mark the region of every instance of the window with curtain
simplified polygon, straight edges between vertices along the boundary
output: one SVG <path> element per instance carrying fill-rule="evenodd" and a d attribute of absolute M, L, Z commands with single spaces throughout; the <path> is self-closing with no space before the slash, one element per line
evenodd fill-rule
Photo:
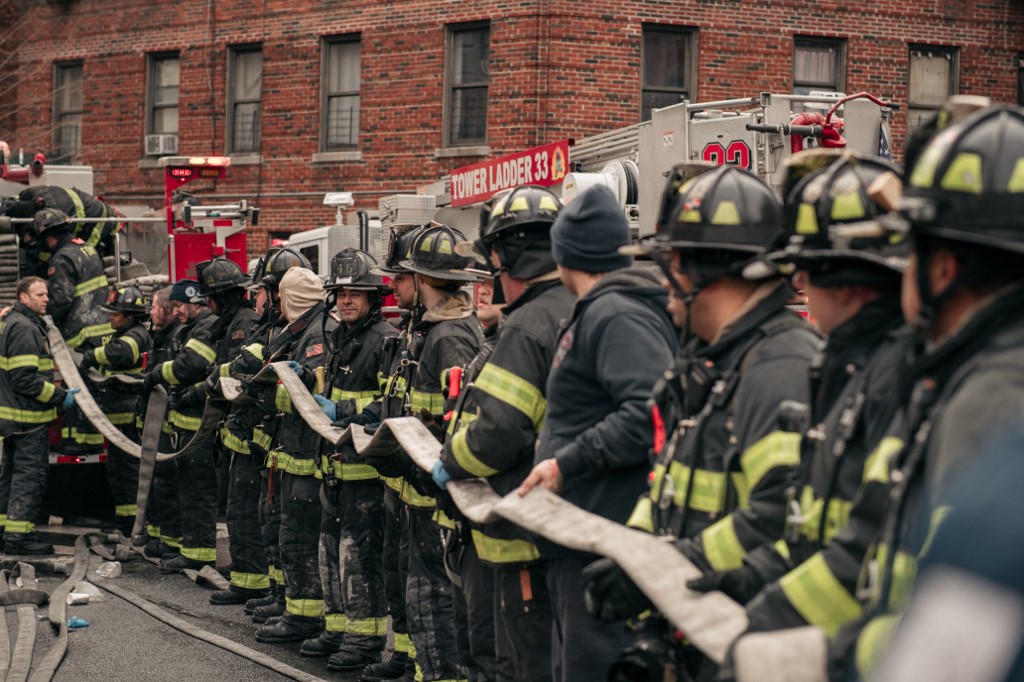
<path fill-rule="evenodd" d="M 149 109 L 147 118 L 149 134 L 178 134 L 179 115 L 180 60 L 177 54 L 150 55 L 149 82 Z"/>
<path fill-rule="evenodd" d="M 650 119 L 652 109 L 666 107 L 694 97 L 693 86 L 695 76 L 693 55 L 696 32 L 692 29 L 659 25 L 644 27 L 642 48 L 641 122 Z"/>
<path fill-rule="evenodd" d="M 53 127 L 53 146 L 58 157 L 77 157 L 81 151 L 81 137 L 84 103 L 83 97 L 84 83 L 83 62 L 68 62 L 55 65 Z"/>
<path fill-rule="evenodd" d="M 487 134 L 488 87 L 489 73 L 489 26 L 484 23 L 449 27 L 448 32 L 446 112 L 446 146 L 482 144 L 486 142 Z"/>
<path fill-rule="evenodd" d="M 957 86 L 956 78 L 958 53 L 955 48 L 931 46 L 915 46 L 910 48 L 907 119 L 907 133 L 914 131 L 937 110 L 949 96 L 956 94 Z"/>
<path fill-rule="evenodd" d="M 807 95 L 814 91 L 844 92 L 845 82 L 845 40 L 801 37 L 795 37 L 794 42 L 793 75 L 793 93 L 800 95 Z"/>
<path fill-rule="evenodd" d="M 231 48 L 229 68 L 229 118 L 228 125 L 229 153 L 254 153 L 260 150 L 262 79 L 262 52 L 260 47 L 247 47 Z"/>
<path fill-rule="evenodd" d="M 321 131 L 322 149 L 329 150 L 351 148 L 358 146 L 359 136 L 360 85 L 360 58 L 361 44 L 357 36 L 326 39 L 323 46 L 323 65 Z"/>

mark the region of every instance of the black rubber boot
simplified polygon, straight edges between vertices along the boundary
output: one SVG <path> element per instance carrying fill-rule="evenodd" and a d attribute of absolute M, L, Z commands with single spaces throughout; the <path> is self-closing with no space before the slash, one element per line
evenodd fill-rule
<path fill-rule="evenodd" d="M 276 598 L 273 603 L 266 606 L 262 606 L 255 609 L 251 615 L 252 621 L 258 624 L 265 623 L 269 618 L 282 616 L 285 611 L 285 604 L 283 599 L 278 600 Z"/>
<path fill-rule="evenodd" d="M 265 624 L 257 628 L 255 637 L 258 642 L 267 643 L 285 643 L 301 641 L 318 636 L 324 629 L 324 619 L 319 617 L 305 617 L 286 614 L 279 622 L 272 624 Z"/>
<path fill-rule="evenodd" d="M 327 665 L 327 669 L 333 671 L 356 671 L 365 669 L 369 665 L 380 662 L 381 655 L 376 652 L 370 652 L 348 649 L 343 649 L 330 656 Z"/>
<path fill-rule="evenodd" d="M 218 590 L 211 593 L 209 600 L 210 605 L 233 605 L 244 604 L 251 599 L 264 597 L 269 595 L 270 591 L 266 589 L 249 589 L 232 586 L 225 590 Z"/>
<path fill-rule="evenodd" d="M 330 656 L 340 650 L 344 636 L 344 632 L 332 631 L 325 631 L 317 637 L 305 640 L 300 647 L 299 652 L 301 655 L 309 657 L 321 657 Z"/>
<path fill-rule="evenodd" d="M 161 571 L 170 573 L 175 572 L 179 572 L 185 569 L 190 569 L 199 570 L 208 565 L 214 565 L 214 562 L 205 562 L 191 559 L 179 554 L 171 558 L 162 558 L 159 567 Z"/>
<path fill-rule="evenodd" d="M 364 668 L 358 682 L 381 682 L 385 680 L 396 680 L 405 676 L 406 672 L 406 665 L 410 662 L 407 654 L 395 652 L 389 660 L 370 664 Z"/>
<path fill-rule="evenodd" d="M 260 607 L 272 605 L 278 601 L 278 598 L 273 589 L 265 596 L 260 598 L 252 598 L 245 602 L 244 613 L 251 616 L 255 610 Z"/>
<path fill-rule="evenodd" d="M 18 533 L 6 532 L 4 540 L 4 553 L 8 555 L 46 555 L 54 553 L 54 548 L 51 544 L 39 541 L 35 533 Z"/>

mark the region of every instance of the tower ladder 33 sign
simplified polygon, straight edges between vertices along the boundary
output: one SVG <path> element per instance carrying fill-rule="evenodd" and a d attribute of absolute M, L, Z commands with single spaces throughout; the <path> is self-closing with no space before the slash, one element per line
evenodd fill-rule
<path fill-rule="evenodd" d="M 751 150 L 747 142 L 740 140 L 733 140 L 725 146 L 720 142 L 716 141 L 706 144 L 702 151 L 702 159 L 706 162 L 717 165 L 732 164 L 750 170 L 751 166 Z"/>

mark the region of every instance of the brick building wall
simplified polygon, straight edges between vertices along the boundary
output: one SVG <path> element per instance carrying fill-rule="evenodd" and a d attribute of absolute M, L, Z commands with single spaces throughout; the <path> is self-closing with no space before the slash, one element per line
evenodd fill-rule
<path fill-rule="evenodd" d="M 80 162 L 94 167 L 96 192 L 125 201 L 153 200 L 162 190 L 161 170 L 143 155 L 146 108 L 147 54 L 177 50 L 180 56 L 179 155 L 222 154 L 225 150 L 228 47 L 250 44 L 263 46 L 261 163 L 233 163 L 224 181 L 188 186 L 197 193 L 251 199 L 262 208 L 261 226 L 249 232 L 251 250 L 266 248 L 268 233 L 302 230 L 333 222 L 333 209 L 320 205 L 324 192 L 354 191 L 359 207 L 375 209 L 381 195 L 412 191 L 483 157 L 450 150 L 441 156 L 446 25 L 487 19 L 490 23 L 487 150 L 491 158 L 568 137 L 578 138 L 637 123 L 640 110 L 641 41 L 644 25 L 663 24 L 696 28 L 696 83 L 692 99 L 704 101 L 792 90 L 794 35 L 845 38 L 845 91 L 865 90 L 903 106 L 907 100 L 908 46 L 921 43 L 959 49 L 958 92 L 1016 101 L 1020 54 L 1024 49 L 1024 2 L 1007 0 L 978 4 L 965 0 L 879 0 L 873 3 L 724 0 L 592 0 L 586 4 L 561 0 L 485 0 L 475 3 L 428 0 L 330 2 L 326 0 L 182 0 L 173 4 L 156 0 L 23 0 L 12 5 L 36 30 L 2 38 L 0 54 L 14 52 L 17 72 L 36 75 L 18 80 L 13 97 L 0 105 L 0 138 L 31 153 L 52 147 L 53 64 L 63 60 L 82 60 L 86 84 Z M 360 130 L 357 160 L 314 162 L 319 149 L 321 38 L 356 33 L 361 39 Z M 905 126 L 903 113 L 896 116 L 894 150 L 900 150 Z"/>

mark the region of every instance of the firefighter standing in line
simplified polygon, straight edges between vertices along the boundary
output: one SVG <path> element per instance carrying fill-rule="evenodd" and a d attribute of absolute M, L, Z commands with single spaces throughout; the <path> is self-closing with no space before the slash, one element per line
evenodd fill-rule
<path fill-rule="evenodd" d="M 84 352 L 78 369 L 84 374 L 92 366 L 105 375 L 118 374 L 140 375 L 144 370 L 144 360 L 151 348 L 151 337 L 145 325 L 148 316 L 146 302 L 141 291 L 137 287 L 129 286 L 118 289 L 111 288 L 106 304 L 100 308 L 108 314 L 110 323 L 114 330 L 114 336 L 102 346 Z M 122 451 L 112 444 L 108 444 L 106 473 L 115 505 L 116 528 L 126 537 L 130 537 L 135 522 L 140 460 Z M 113 382 L 102 385 L 99 389 L 99 405 L 112 424 L 133 441 L 139 442 L 139 430 L 136 422 L 139 397 Z"/>
<path fill-rule="evenodd" d="M 286 584 L 285 612 L 279 620 L 265 623 L 256 629 L 257 642 L 284 643 L 304 640 L 318 636 L 324 629 L 324 604 L 318 564 L 321 506 L 319 495 L 317 435 L 295 410 L 283 385 L 252 382 L 247 389 L 266 412 L 277 411 L 280 422 L 269 457 L 271 469 L 281 471 L 280 554 Z M 323 283 L 310 269 L 292 267 L 280 280 L 281 312 L 289 325 L 269 342 L 268 360 L 286 359 L 308 388 L 314 387 L 316 368 L 326 365 L 327 355 L 324 345 L 324 335 L 333 331 L 336 324 L 331 318 L 322 326 L 321 321 L 325 308 Z"/>
<path fill-rule="evenodd" d="M 67 408 L 73 405 L 78 388 L 64 389 L 53 384 L 53 364 L 46 339 L 46 323 L 42 316 L 46 314 L 49 299 L 46 281 L 37 277 L 25 277 L 16 286 L 18 302 L 0 318 L 0 434 L 3 450 L 3 462 L 0 468 L 0 507 L 4 529 L 4 554 L 52 554 L 53 545 L 38 541 L 34 529 L 46 487 L 49 456 L 48 426 L 56 417 L 56 406 L 61 405 Z"/>
<path fill-rule="evenodd" d="M 500 495 L 516 489 L 532 468 L 535 444 L 544 416 L 547 379 L 556 350 L 560 322 L 571 315 L 574 298 L 559 279 L 551 251 L 550 229 L 561 209 L 561 201 L 547 189 L 523 185 L 496 197 L 474 249 L 499 272 L 495 285 L 507 304 L 494 349 L 486 363 L 468 387 L 463 412 L 476 416 L 466 420 L 447 442 L 434 472 L 434 481 L 443 486 L 451 479 L 485 477 Z M 494 641 L 495 667 L 485 679 L 539 681 L 551 678 L 551 607 L 539 552 L 529 535 L 510 522 L 502 521 L 472 527 L 472 547 L 466 547 L 462 580 L 469 613 L 490 611 L 489 624 Z M 484 574 L 473 568 L 474 561 L 484 561 L 492 572 L 494 590 L 480 584 Z M 458 247 L 464 254 L 468 245 Z"/>
<path fill-rule="evenodd" d="M 844 627 L 832 643 L 830 679 L 846 680 L 854 673 L 870 676 L 895 627 L 913 587 L 917 560 L 928 551 L 928 542 L 950 509 L 940 503 L 940 492 L 975 456 L 1020 424 L 1020 405 L 1024 403 L 1024 294 L 1024 183 L 1019 169 L 1024 168 L 1024 108 L 993 105 L 941 129 L 908 164 L 900 210 L 909 222 L 911 257 L 903 282 L 903 313 L 922 335 L 923 348 L 908 370 L 913 387 L 902 430 L 904 447 L 892 462 L 890 503 L 872 563 L 877 569 L 871 604 L 862 618 Z"/>
<path fill-rule="evenodd" d="M 53 254 L 48 263 L 47 276 L 50 300 L 48 311 L 69 348 L 85 350 L 101 346 L 114 332 L 100 307 L 106 300 L 108 284 L 101 259 L 94 248 L 71 235 L 72 224 L 67 215 L 57 209 L 42 209 L 34 215 L 34 229 L 40 243 Z M 66 454 L 93 454 L 102 452 L 103 438 L 75 407 L 65 413 L 61 453 Z"/>
<path fill-rule="evenodd" d="M 176 463 L 171 461 L 156 462 L 149 504 L 147 508 L 147 533 L 150 538 L 144 550 L 146 556 L 159 559 L 165 556 L 172 558 L 180 552 L 182 538 Z M 181 316 L 176 315 L 171 303 L 171 295 L 176 288 L 183 292 L 183 285 L 176 284 L 154 292 L 150 315 L 153 330 L 152 335 L 153 352 L 148 363 L 149 367 L 172 360 L 184 345 L 181 335 L 187 322 L 185 307 L 179 309 Z M 168 414 L 164 414 L 159 443 L 159 452 L 173 452 L 170 435 L 173 428 Z M 136 422 L 137 432 L 143 429 L 145 413 Z M 147 407 L 147 401 L 142 401 L 142 408 Z"/>
<path fill-rule="evenodd" d="M 614 194 L 605 187 L 593 187 L 563 209 L 551 229 L 552 254 L 562 283 L 577 299 L 567 325 L 559 331 L 546 387 L 547 408 L 533 460 L 534 466 L 518 489 L 519 496 L 538 484 L 582 509 L 618 523 L 624 523 L 646 483 L 653 435 L 646 419 L 648 397 L 677 351 L 677 333 L 666 310 L 667 294 L 652 271 L 633 266 L 633 258 L 618 251 L 630 243 L 628 223 Z M 629 644 L 631 637 L 619 624 L 610 625 L 590 618 L 584 606 L 580 572 L 597 557 L 542 540 L 537 543 L 547 563 L 547 584 L 552 610 L 552 678 L 557 681 L 602 679 L 620 650 Z"/>
<path fill-rule="evenodd" d="M 267 597 L 254 597 L 246 602 L 244 610 L 258 624 L 284 615 L 286 596 L 285 576 L 282 570 L 280 547 L 281 471 L 271 466 L 269 452 L 273 449 L 274 435 L 280 424 L 275 406 L 271 414 L 266 414 L 258 407 L 233 410 L 225 426 L 239 443 L 245 442 L 246 450 L 237 445 L 238 451 L 249 453 L 261 476 L 257 505 L 257 519 L 245 513 L 243 509 L 256 491 L 247 491 L 245 496 L 235 496 L 239 506 L 232 515 L 235 520 L 233 527 L 249 528 L 248 524 L 258 522 L 272 589 Z M 262 369 L 270 357 L 268 350 L 272 339 L 279 347 L 288 340 L 279 337 L 288 325 L 288 320 L 281 314 L 280 281 L 291 268 L 310 268 L 310 264 L 304 256 L 290 248 L 272 248 L 256 265 L 250 290 L 265 300 L 263 315 L 251 341 L 237 360 L 237 366 L 231 371 L 236 378 L 248 380 Z M 245 553 L 256 549 L 247 539 Z M 244 538 L 252 537 L 251 531 L 245 530 Z M 258 562 L 254 554 L 248 561 Z M 244 537 L 240 532 L 235 537 Z"/>
<path fill-rule="evenodd" d="M 746 553 L 782 534 L 786 516 L 787 490 L 799 464 L 798 435 L 780 431 L 778 408 L 785 401 L 808 402 L 807 372 L 820 340 L 805 321 L 784 307 L 792 292 L 774 267 L 744 276 L 781 234 L 781 208 L 771 189 L 755 175 L 733 166 L 708 168 L 692 165 L 675 168 L 664 195 L 657 234 L 643 246 L 668 252 L 672 277 L 669 309 L 677 325 L 684 330 L 679 373 L 686 380 L 681 422 L 663 447 L 657 455 L 649 493 L 641 496 L 628 525 L 676 538 L 675 546 L 704 572 L 739 568 Z M 602 559 L 584 569 L 583 578 L 591 613 L 607 621 L 637 616 L 652 603 L 611 559 Z M 706 660 L 698 657 L 688 664 L 703 668 Z"/>
<path fill-rule="evenodd" d="M 299 653 L 311 656 L 329 655 L 328 670 L 354 671 L 381 660 L 387 633 L 387 613 L 382 562 L 385 515 L 382 484 L 376 470 L 360 458 L 351 446 L 343 446 L 338 453 L 333 445 L 325 443 L 320 465 L 326 504 L 321 518 L 320 569 L 326 609 L 325 632 L 320 637 L 303 642 Z M 385 339 L 396 337 L 396 329 L 381 316 L 382 292 L 387 288 L 381 276 L 370 273 L 377 263 L 368 253 L 346 248 L 334 256 L 327 286 L 329 307 L 325 309 L 324 322 L 335 313 L 342 321 L 330 336 L 325 336 L 330 356 L 327 367 L 326 395 L 314 395 L 331 421 L 359 413 L 382 394 L 384 379 L 382 367 Z"/>
<path fill-rule="evenodd" d="M 204 304 L 199 291 L 199 283 L 193 280 L 180 280 L 174 284 L 170 299 L 176 315 L 187 320 L 180 337 L 184 342 L 173 358 L 153 366 L 147 374 L 144 394 L 156 383 L 167 383 L 170 388 L 168 419 L 172 426 L 172 449 L 176 450 L 188 444 L 199 428 L 205 401 L 196 401 L 194 387 L 204 384 L 216 357 L 213 334 L 217 317 Z M 186 456 L 175 459 L 178 482 L 178 495 L 181 518 L 182 541 L 179 556 L 161 559 L 161 569 L 172 573 L 187 568 L 198 569 L 216 562 L 217 483 L 214 459 L 215 440 L 209 438 Z"/>

